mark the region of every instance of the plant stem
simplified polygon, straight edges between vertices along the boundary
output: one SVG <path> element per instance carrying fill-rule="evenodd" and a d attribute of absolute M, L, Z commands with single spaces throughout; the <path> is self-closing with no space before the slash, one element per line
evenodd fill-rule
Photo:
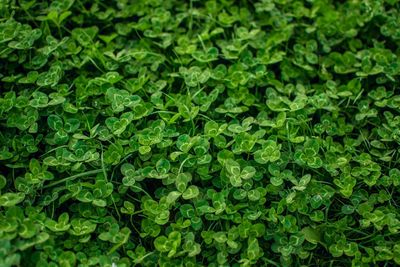
<path fill-rule="evenodd" d="M 89 171 L 83 173 L 75 174 L 77 175 L 70 176 L 54 182 L 47 185 L 43 186 L 44 190 L 46 188 L 49 188 L 62 183 L 76 179 L 81 177 L 88 176 L 100 173 L 104 172 L 103 171 L 103 169 L 99 169 L 95 170 Z"/>

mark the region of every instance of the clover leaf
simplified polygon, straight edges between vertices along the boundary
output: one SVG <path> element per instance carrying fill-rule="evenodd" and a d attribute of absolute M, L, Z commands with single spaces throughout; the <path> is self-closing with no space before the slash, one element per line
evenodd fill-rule
<path fill-rule="evenodd" d="M 0 266 L 350 266 L 394 266 L 400 264 L 400 213 L 398 207 L 400 188 L 399 146 L 400 142 L 399 48 L 400 36 L 400 8 L 398 0 L 366 1 L 298 1 L 276 0 L 237 1 L 138 1 L 116 0 L 106 4 L 101 1 L 76 0 L 30 1 L 1 1 L 0 9 Z"/>
<path fill-rule="evenodd" d="M 318 141 L 314 139 L 310 139 L 305 142 L 302 150 L 296 151 L 295 155 L 294 155 L 296 159 L 297 160 L 303 164 L 305 164 L 312 168 L 317 168 L 321 167 L 323 163 L 321 159 L 318 155 L 319 150 L 319 146 Z"/>
<path fill-rule="evenodd" d="M 280 156 L 281 156 L 280 149 L 281 146 L 274 141 L 273 140 L 269 140 L 262 144 L 262 148 L 258 150 L 254 153 L 254 159 L 257 163 L 264 164 L 270 162 L 274 162 L 278 160 L 279 160 Z"/>

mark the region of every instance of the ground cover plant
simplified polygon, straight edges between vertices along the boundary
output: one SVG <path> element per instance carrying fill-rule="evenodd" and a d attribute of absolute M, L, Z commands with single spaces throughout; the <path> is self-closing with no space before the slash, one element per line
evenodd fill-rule
<path fill-rule="evenodd" d="M 190 0 L 120 0 L 116 1 L 62 0 L 1 0 L 0 6 L 0 266 L 119 266 L 394 266 L 400 264 L 400 83 L 400 3 L 396 0 L 260 0 Z"/>

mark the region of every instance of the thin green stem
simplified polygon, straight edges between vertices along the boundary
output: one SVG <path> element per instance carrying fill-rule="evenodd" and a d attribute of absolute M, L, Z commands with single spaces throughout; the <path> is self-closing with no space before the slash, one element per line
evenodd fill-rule
<path fill-rule="evenodd" d="M 70 176 L 54 182 L 47 185 L 43 186 L 44 190 L 46 188 L 49 188 L 65 182 L 74 180 L 78 178 L 93 175 L 104 172 L 103 171 L 103 169 L 98 169 L 96 170 L 88 171 L 83 173 L 75 174 L 77 175 Z"/>

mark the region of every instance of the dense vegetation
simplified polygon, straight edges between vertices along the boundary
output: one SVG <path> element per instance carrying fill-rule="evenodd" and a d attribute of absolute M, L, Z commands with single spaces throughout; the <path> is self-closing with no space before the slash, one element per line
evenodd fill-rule
<path fill-rule="evenodd" d="M 396 0 L 236 0 L 120 0 L 116 1 L 86 0 L 1 0 L 0 8 L 0 266 L 166 266 L 393 266 L 400 263 L 400 2 Z"/>

